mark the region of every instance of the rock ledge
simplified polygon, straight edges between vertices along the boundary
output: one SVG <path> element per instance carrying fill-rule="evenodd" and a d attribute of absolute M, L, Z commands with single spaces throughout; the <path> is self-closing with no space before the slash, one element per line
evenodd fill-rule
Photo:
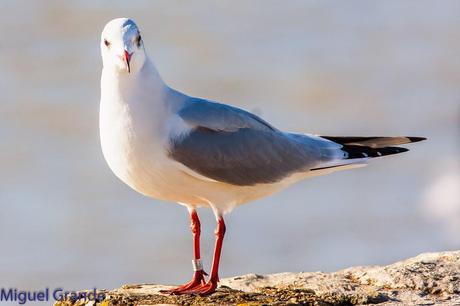
<path fill-rule="evenodd" d="M 377 266 L 355 267 L 332 273 L 312 272 L 271 274 L 265 276 L 253 274 L 223 279 L 217 292 L 208 297 L 192 296 L 171 296 L 160 294 L 160 290 L 170 288 L 169 286 L 149 284 L 133 285 L 125 285 L 118 289 L 105 291 L 106 299 L 98 302 L 76 301 L 56 302 L 55 306 L 75 306 L 86 305 L 90 306 L 133 305 L 273 305 L 361 305 L 378 304 L 383 306 L 394 305 L 460 305 L 460 250 L 451 252 L 428 253 L 386 266 Z"/>

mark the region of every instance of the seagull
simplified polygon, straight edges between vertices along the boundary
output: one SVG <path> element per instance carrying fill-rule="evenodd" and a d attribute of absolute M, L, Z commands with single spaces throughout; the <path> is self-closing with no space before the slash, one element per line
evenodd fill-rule
<path fill-rule="evenodd" d="M 398 145 L 424 140 L 424 137 L 345 137 L 321 136 L 284 132 L 256 115 L 242 109 L 225 104 L 187 95 L 170 87 L 164 82 L 147 53 L 138 26 L 131 18 L 116 18 L 107 23 L 102 33 L 100 46 L 103 63 L 101 82 L 100 121 L 100 136 L 103 155 L 113 173 L 134 190 L 149 197 L 181 204 L 187 208 L 190 215 L 194 254 L 192 262 L 194 271 L 191 282 L 164 292 L 170 294 L 190 294 L 207 295 L 215 292 L 219 281 L 219 266 L 225 230 L 224 215 L 241 205 L 272 194 L 306 178 L 363 166 L 371 159 L 408 151 Z M 197 212 L 198 207 L 211 207 L 217 222 L 214 255 L 209 277 L 207 281 L 200 254 L 200 222 Z"/>

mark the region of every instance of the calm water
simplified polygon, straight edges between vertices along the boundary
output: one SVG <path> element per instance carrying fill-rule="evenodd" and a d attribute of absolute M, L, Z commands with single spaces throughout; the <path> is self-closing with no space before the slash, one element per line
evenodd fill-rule
<path fill-rule="evenodd" d="M 70 289 L 116 287 L 126 283 L 152 282 L 173 283 L 184 281 L 191 275 L 191 241 L 186 210 L 180 206 L 143 197 L 117 180 L 105 163 L 99 146 L 98 123 L 100 62 L 99 37 L 104 24 L 113 17 L 132 16 L 141 28 L 147 47 L 164 78 L 172 86 L 191 94 L 231 103 L 256 112 L 281 129 L 330 135 L 411 135 L 428 137 L 429 141 L 412 146 L 409 153 L 376 161 L 368 167 L 305 181 L 279 194 L 239 208 L 227 217 L 228 231 L 222 262 L 222 277 L 248 273 L 333 270 L 353 265 L 384 264 L 423 252 L 460 249 L 460 159 L 460 2 L 388 1 L 383 2 L 351 1 L 345 2 L 286 1 L 187 1 L 163 1 L 113 1 L 96 4 L 92 1 L 1 1 L 0 80 L 1 103 L 0 114 L 0 287 L 37 288 L 63 286 Z M 214 221 L 210 211 L 202 210 L 203 254 L 208 268 L 211 261 Z"/>

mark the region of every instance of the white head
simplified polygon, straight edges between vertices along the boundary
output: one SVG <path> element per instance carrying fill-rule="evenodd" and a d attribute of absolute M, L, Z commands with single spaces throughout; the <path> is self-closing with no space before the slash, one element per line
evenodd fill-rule
<path fill-rule="evenodd" d="M 112 69 L 120 73 L 132 74 L 137 72 L 141 69 L 145 62 L 146 56 L 143 42 L 138 28 L 134 21 L 128 18 L 116 18 L 107 23 L 101 35 L 101 43 L 100 45 L 104 69 Z"/>

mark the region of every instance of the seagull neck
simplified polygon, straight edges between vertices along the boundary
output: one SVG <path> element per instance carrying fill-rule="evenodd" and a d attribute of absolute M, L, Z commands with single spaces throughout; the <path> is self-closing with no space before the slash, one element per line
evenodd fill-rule
<path fill-rule="evenodd" d="M 144 64 L 140 70 L 137 75 L 137 78 L 144 78 L 144 79 L 149 81 L 150 82 L 150 86 L 155 86 L 162 89 L 166 87 L 167 87 L 160 75 L 153 62 L 149 57 L 146 57 Z"/>
<path fill-rule="evenodd" d="M 129 74 L 124 71 L 121 71 L 116 69 L 104 68 L 102 76 L 102 87 L 112 88 L 113 92 L 118 94 L 122 99 L 123 101 L 128 102 L 133 98 L 138 99 L 139 95 L 151 97 L 161 97 L 168 88 L 169 87 L 165 84 L 152 61 L 147 57 L 142 67 L 137 71 Z"/>

